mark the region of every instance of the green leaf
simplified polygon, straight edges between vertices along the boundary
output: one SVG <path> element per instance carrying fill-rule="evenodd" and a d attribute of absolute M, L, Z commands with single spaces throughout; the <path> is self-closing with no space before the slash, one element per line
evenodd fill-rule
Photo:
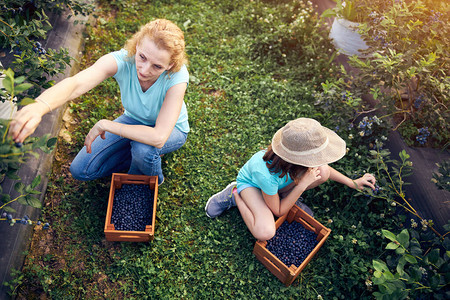
<path fill-rule="evenodd" d="M 400 276 L 403 276 L 405 272 L 404 271 L 404 267 L 406 263 L 406 260 L 403 255 L 399 260 L 398 264 L 396 268 L 397 272 Z"/>
<path fill-rule="evenodd" d="M 397 239 L 398 241 L 403 247 L 408 248 L 409 246 L 409 237 L 410 239 L 409 233 L 407 229 L 405 229 L 401 231 L 400 234 L 397 235 Z"/>
<path fill-rule="evenodd" d="M 399 157 L 403 160 L 401 161 L 404 161 L 410 158 L 410 155 L 405 152 L 407 151 L 403 150 L 399 153 Z"/>
<path fill-rule="evenodd" d="M 390 242 L 386 247 L 386 249 L 391 250 L 397 249 L 399 246 L 398 244 L 394 242 Z"/>
<path fill-rule="evenodd" d="M 47 141 L 47 147 L 50 148 L 51 148 L 56 145 L 57 142 L 57 138 L 55 137 L 51 138 Z"/>
<path fill-rule="evenodd" d="M 20 197 L 22 198 L 18 198 L 17 202 L 22 205 L 28 205 L 27 201 L 25 197 Z"/>
<path fill-rule="evenodd" d="M 332 9 L 331 8 L 324 10 L 322 14 L 321 15 L 322 18 L 327 18 L 334 17 L 336 16 L 336 12 Z"/>
<path fill-rule="evenodd" d="M 6 203 L 10 201 L 11 201 L 11 196 L 8 194 L 2 194 L 4 193 L 0 194 L 0 204 L 1 202 Z"/>
<path fill-rule="evenodd" d="M 385 262 L 384 262 L 380 260 L 377 259 L 372 261 L 372 264 L 375 269 L 376 270 L 381 271 L 388 270 L 388 268 Z"/>
<path fill-rule="evenodd" d="M 9 94 L 14 95 L 14 86 L 13 79 L 7 76 L 7 77 L 4 78 L 2 82 L 3 86 Z"/>
<path fill-rule="evenodd" d="M 30 104 L 37 102 L 36 101 L 28 97 L 25 97 L 25 98 L 21 100 L 20 105 L 23 106 Z"/>
<path fill-rule="evenodd" d="M 24 82 L 25 80 L 25 76 L 18 76 L 20 77 L 16 77 L 14 81 L 16 85 L 17 84 L 18 85 Z M 17 85 L 16 88 L 17 90 Z"/>
<path fill-rule="evenodd" d="M 423 252 L 420 245 L 416 240 L 412 240 L 410 244 L 410 251 L 411 255 L 416 256 L 422 256 L 422 252 Z"/>
<path fill-rule="evenodd" d="M 41 181 L 41 175 L 38 175 L 38 176 L 34 178 L 31 184 L 31 186 L 33 189 L 37 187 Z"/>
<path fill-rule="evenodd" d="M 14 190 L 18 192 L 19 194 L 23 194 L 25 186 L 22 182 L 17 182 L 14 186 Z"/>
<path fill-rule="evenodd" d="M 405 260 L 410 263 L 415 264 L 417 264 L 417 259 L 413 256 L 408 254 L 404 256 Z"/>
<path fill-rule="evenodd" d="M 376 278 L 380 278 L 382 276 L 382 272 L 377 270 L 375 272 L 374 270 L 374 275 Z"/>
<path fill-rule="evenodd" d="M 434 249 L 429 252 L 429 253 L 426 257 L 431 264 L 436 264 L 439 258 L 439 249 Z"/>
<path fill-rule="evenodd" d="M 432 289 L 436 289 L 439 285 L 441 278 L 442 277 L 438 274 L 435 274 L 435 275 L 431 277 L 429 281 L 430 281 L 430 285 Z"/>
<path fill-rule="evenodd" d="M 28 205 L 33 207 L 36 208 L 42 208 L 42 204 L 39 199 L 33 196 L 29 195 L 28 194 L 25 198 Z"/>
<path fill-rule="evenodd" d="M 383 228 L 382 232 L 383 236 L 387 238 L 392 241 L 397 241 L 396 238 L 395 234 L 394 234 L 391 232 L 387 230 L 384 230 Z"/>
<path fill-rule="evenodd" d="M 383 271 L 383 276 L 387 279 L 385 280 L 389 280 L 390 281 L 395 279 L 394 275 L 388 270 L 387 269 L 384 273 Z"/>
<path fill-rule="evenodd" d="M 28 89 L 32 87 L 33 85 L 29 83 L 22 83 L 24 84 L 20 84 L 16 86 L 15 87 L 15 93 L 18 94 L 23 92 Z"/>
<path fill-rule="evenodd" d="M 405 253 L 405 249 L 401 247 L 400 247 L 395 250 L 396 254 L 401 254 Z"/>
<path fill-rule="evenodd" d="M 2 208 L 5 212 L 11 213 L 15 213 L 16 211 L 15 209 L 9 206 L 6 206 Z"/>
<path fill-rule="evenodd" d="M 421 272 L 418 265 L 414 265 L 413 267 L 409 268 L 410 280 L 411 283 L 415 281 L 417 281 L 421 280 L 422 276 L 422 270 Z"/>
<path fill-rule="evenodd" d="M 12 180 L 20 180 L 21 178 L 16 174 L 17 170 L 8 170 L 7 174 L 6 172 L 6 177 Z"/>

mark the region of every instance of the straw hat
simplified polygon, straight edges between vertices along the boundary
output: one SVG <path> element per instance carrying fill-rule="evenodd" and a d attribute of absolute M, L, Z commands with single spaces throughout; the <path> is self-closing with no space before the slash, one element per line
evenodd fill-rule
<path fill-rule="evenodd" d="M 274 136 L 272 142 L 272 150 L 281 158 L 285 161 L 290 163 L 307 167 L 316 167 L 334 162 L 342 158 L 346 152 L 346 142 L 338 136 L 335 132 L 323 126 L 316 120 L 308 118 L 299 118 L 289 122 L 282 128 L 277 131 Z"/>

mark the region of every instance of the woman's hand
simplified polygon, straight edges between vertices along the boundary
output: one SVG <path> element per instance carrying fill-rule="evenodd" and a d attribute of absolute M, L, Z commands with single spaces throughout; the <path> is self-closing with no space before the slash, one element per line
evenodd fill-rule
<path fill-rule="evenodd" d="M 23 143 L 24 140 L 34 132 L 40 123 L 44 114 L 48 111 L 48 107 L 44 104 L 40 102 L 36 102 L 25 106 L 16 113 L 13 119 L 10 124 L 9 133 L 13 140 L 17 143 Z"/>
<path fill-rule="evenodd" d="M 353 181 L 355 185 L 354 188 L 360 190 L 361 190 L 366 186 L 370 187 L 373 190 L 375 190 L 375 186 L 376 180 L 374 176 L 372 174 L 366 173 L 361 177 Z"/>
<path fill-rule="evenodd" d="M 105 139 L 105 133 L 106 131 L 103 126 L 105 120 L 100 120 L 92 127 L 85 139 L 85 144 L 87 153 L 91 153 L 91 146 L 94 140 L 99 136 L 103 139 Z"/>
<path fill-rule="evenodd" d="M 305 190 L 309 186 L 316 181 L 321 179 L 320 171 L 318 167 L 313 167 L 315 168 L 308 168 L 308 169 L 303 175 L 300 179 L 297 185 L 301 185 L 300 184 L 304 185 Z"/>

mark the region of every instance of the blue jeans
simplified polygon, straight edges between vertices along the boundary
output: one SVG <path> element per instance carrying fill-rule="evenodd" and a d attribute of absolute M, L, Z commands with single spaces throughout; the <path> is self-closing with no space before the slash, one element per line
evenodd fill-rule
<path fill-rule="evenodd" d="M 160 155 L 172 152 L 182 147 L 187 140 L 187 134 L 175 128 L 163 147 L 159 148 L 138 142 L 107 132 L 106 132 L 104 141 L 101 137 L 97 137 L 92 144 L 92 153 L 87 153 L 85 145 L 77 155 L 70 166 L 70 171 L 75 179 L 86 181 L 97 179 L 102 177 L 109 176 L 115 172 L 122 172 L 128 170 L 128 174 L 136 174 L 154 176 L 158 176 L 158 181 L 160 185 L 164 178 L 161 167 L 161 159 Z M 145 125 L 140 122 L 128 116 L 123 115 L 113 121 L 124 124 L 133 125 Z"/>

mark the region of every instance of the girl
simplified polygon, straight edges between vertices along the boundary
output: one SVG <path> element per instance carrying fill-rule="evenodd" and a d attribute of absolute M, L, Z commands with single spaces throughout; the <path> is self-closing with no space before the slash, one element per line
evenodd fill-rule
<path fill-rule="evenodd" d="M 315 187 L 330 179 L 356 189 L 361 189 L 365 186 L 375 189 L 375 177 L 369 173 L 354 181 L 327 165 L 342 158 L 346 152 L 346 144 L 336 133 L 310 118 L 300 118 L 289 122 L 274 135 L 271 145 L 265 150 L 256 153 L 240 170 L 237 177 L 237 182 L 232 182 L 222 191 L 210 197 L 205 207 L 206 213 L 209 217 L 214 218 L 233 206 L 237 206 L 246 225 L 255 238 L 262 241 L 270 239 L 274 236 L 276 231 L 274 215 L 278 217 L 287 213 L 297 201 L 304 191 Z"/>
<path fill-rule="evenodd" d="M 104 55 L 91 66 L 75 75 L 65 79 L 42 93 L 35 103 L 26 106 L 19 111 L 11 123 L 10 133 L 16 143 L 21 143 L 28 136 L 33 133 L 39 124 L 43 115 L 87 92 L 109 77 L 114 77 L 119 84 L 122 104 L 125 110 L 124 114 L 113 121 L 104 119 L 97 122 L 85 138 L 85 146 L 78 154 L 72 163 L 70 169 L 73 176 L 81 180 L 91 180 L 110 175 L 114 172 L 126 170 L 131 174 L 157 175 L 160 185 L 164 179 L 161 167 L 161 155 L 177 150 L 185 143 L 189 129 L 187 110 L 183 100 L 189 79 L 186 62 L 184 35 L 180 28 L 170 21 L 163 19 L 157 19 L 143 26 L 125 45 L 124 49 Z"/>

